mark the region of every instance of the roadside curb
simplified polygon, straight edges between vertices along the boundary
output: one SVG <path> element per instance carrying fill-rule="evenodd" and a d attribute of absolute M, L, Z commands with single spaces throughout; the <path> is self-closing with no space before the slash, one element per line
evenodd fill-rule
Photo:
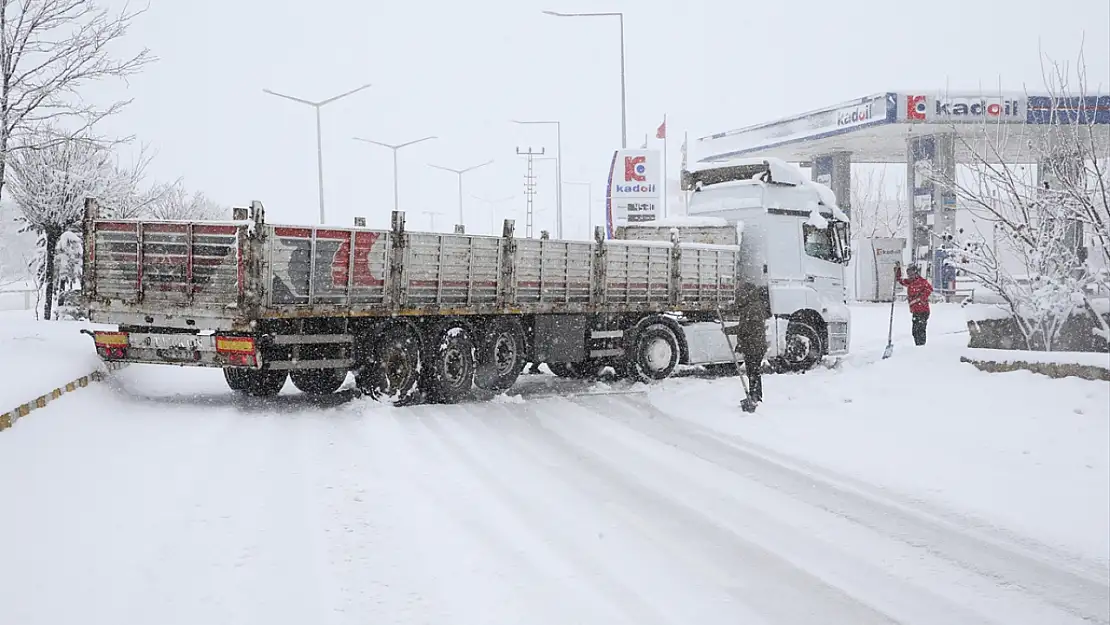
<path fill-rule="evenodd" d="M 33 411 L 44 408 L 51 402 L 68 393 L 87 387 L 90 383 L 102 381 L 108 373 L 125 367 L 127 363 L 104 362 L 104 369 L 97 369 L 88 374 L 54 389 L 47 393 L 4 413 L 0 413 L 0 432 L 13 427 L 18 420 L 27 416 Z"/>
<path fill-rule="evenodd" d="M 1110 381 L 1110 369 L 1098 366 L 1066 363 L 1056 363 L 1030 362 L 1019 360 L 1003 362 L 970 358 L 966 356 L 961 356 L 961 362 L 970 363 L 978 369 L 990 373 L 999 373 L 1025 370 L 1057 379 L 1069 377 L 1077 377 L 1088 380 L 1097 381 Z"/>

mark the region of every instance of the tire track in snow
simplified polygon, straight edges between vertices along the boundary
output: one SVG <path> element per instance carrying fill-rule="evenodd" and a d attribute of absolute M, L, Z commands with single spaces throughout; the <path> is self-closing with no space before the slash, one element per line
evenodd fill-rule
<path fill-rule="evenodd" d="M 591 410 L 570 402 L 551 401 L 521 404 L 515 407 L 527 413 L 522 417 L 500 423 L 504 432 L 517 434 L 512 439 L 562 457 L 560 478 L 588 491 L 599 501 L 606 502 L 655 542 L 657 548 L 668 551 L 686 563 L 692 571 L 732 596 L 734 601 L 752 610 L 768 623 L 827 622 L 825 615 L 834 614 L 841 621 L 860 625 L 896 622 L 893 618 L 863 603 L 732 531 L 704 513 L 648 486 L 608 458 L 546 426 L 539 410 L 556 408 L 562 420 L 571 416 L 597 418 Z"/>
<path fill-rule="evenodd" d="M 849 490 L 816 476 L 793 469 L 721 440 L 715 432 L 686 420 L 676 418 L 645 401 L 629 398 L 605 400 L 619 411 L 597 411 L 603 415 L 669 445 L 675 446 L 713 462 L 737 474 L 793 496 L 814 506 L 899 540 L 996 582 L 1001 586 L 1015 586 L 1076 617 L 1090 622 L 1110 623 L 1110 587 L 1075 572 L 1022 553 L 1018 548 L 985 541 L 946 524 Z"/>
<path fill-rule="evenodd" d="M 639 410 L 648 410 L 655 414 L 662 414 L 692 430 L 739 448 L 743 451 L 804 475 L 819 478 L 823 482 L 859 492 L 865 496 L 893 505 L 901 506 L 908 513 L 956 526 L 963 532 L 972 534 L 989 543 L 998 543 L 1002 548 L 1024 550 L 1033 558 L 1043 560 L 1054 567 L 1072 571 L 1077 575 L 1104 585 L 1110 585 L 1110 571 L 1099 564 L 1010 530 L 969 514 L 941 506 L 934 502 L 893 490 L 828 468 L 751 441 L 739 434 L 725 431 L 695 421 L 654 404 L 649 395 L 629 398 L 629 402 Z M 603 402 L 615 397 L 602 397 Z"/>
<path fill-rule="evenodd" d="M 503 477 L 488 463 L 492 463 L 491 455 L 486 455 L 483 463 L 469 448 L 489 449 L 485 444 L 490 442 L 489 436 L 479 436 L 473 431 L 475 423 L 489 433 L 488 410 L 480 414 L 465 416 L 474 420 L 464 425 L 457 420 L 434 417 L 423 417 L 419 420 L 456 460 L 470 471 L 518 517 L 521 523 L 542 537 L 562 560 L 566 560 L 574 569 L 586 577 L 593 594 L 601 594 L 611 599 L 603 603 L 605 608 L 621 613 L 627 623 L 641 625 L 664 625 L 678 622 L 661 617 L 636 591 L 604 571 L 596 560 L 582 553 L 584 545 L 578 542 L 568 528 L 576 521 L 567 512 L 566 501 L 559 499 L 560 505 L 543 507 L 534 496 L 529 497 Z M 508 448 L 502 446 L 500 452 L 517 456 L 503 468 L 502 475 L 508 475 L 515 471 L 532 472 L 526 466 L 534 464 L 537 459 L 521 453 L 516 447 Z M 612 623 L 615 615 L 611 614 L 603 622 Z M 562 596 L 572 596 L 571 592 Z M 498 431 L 495 436 L 502 437 Z"/>
<path fill-rule="evenodd" d="M 391 459 L 404 473 L 393 476 L 394 482 L 408 490 L 416 490 L 429 509 L 409 519 L 413 524 L 432 524 L 428 529 L 442 541 L 441 550 L 424 550 L 421 586 L 426 588 L 431 580 L 445 603 L 436 622 L 473 623 L 516 623 L 535 619 L 534 613 L 545 609 L 559 614 L 550 622 L 572 622 L 563 612 L 567 607 L 565 598 L 573 595 L 573 589 L 529 557 L 527 549 L 536 545 L 522 545 L 506 538 L 515 535 L 497 515 L 491 514 L 497 507 L 498 501 L 483 501 L 482 493 L 475 494 L 475 483 L 468 482 L 466 473 L 422 423 L 435 417 L 427 414 L 429 407 L 414 409 L 389 409 L 387 418 L 375 425 L 387 425 L 392 445 Z M 409 619 L 428 620 L 428 614 L 416 614 Z M 383 433 L 377 426 L 375 436 Z M 448 566 L 459 569 L 445 571 Z"/>
<path fill-rule="evenodd" d="M 188 494 L 175 509 L 184 513 L 163 533 L 162 545 L 152 555 L 150 576 L 136 607 L 136 622 L 276 622 L 285 619 L 316 621 L 328 599 L 327 567 L 320 564 L 321 551 L 306 514 L 310 507 L 297 504 L 312 493 L 302 473 L 290 472 L 311 429 L 285 418 L 248 418 L 227 410 L 228 429 L 214 443 Z"/>
<path fill-rule="evenodd" d="M 757 483 L 746 480 L 705 459 L 593 414 L 591 419 L 574 418 L 551 425 L 579 436 L 589 433 L 589 445 L 609 458 L 619 457 L 620 465 L 625 471 L 636 471 L 687 505 L 702 512 L 743 539 L 757 544 L 777 557 L 853 597 L 855 601 L 888 615 L 891 619 L 909 622 L 981 625 L 988 622 L 1012 624 L 1023 621 L 999 617 L 1007 611 L 1015 612 L 1013 602 L 987 601 L 977 594 L 973 583 L 979 581 L 969 573 L 935 560 L 924 560 L 913 548 L 848 522 Z M 1034 613 L 1058 619 L 1059 613 L 1034 602 L 1027 602 Z M 948 583 L 937 588 L 933 578 L 943 578 Z M 585 409 L 596 411 L 600 406 L 587 406 L 575 401 Z"/>

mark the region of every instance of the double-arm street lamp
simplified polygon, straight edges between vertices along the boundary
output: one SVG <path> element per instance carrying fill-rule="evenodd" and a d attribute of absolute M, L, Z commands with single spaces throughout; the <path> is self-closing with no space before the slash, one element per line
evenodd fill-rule
<path fill-rule="evenodd" d="M 463 188 L 462 181 L 463 175 L 467 173 L 490 164 L 495 161 L 492 160 L 463 169 L 454 169 L 432 164 L 428 164 L 431 167 L 456 174 L 458 178 L 458 197 L 459 225 L 465 225 L 463 210 Z"/>
<path fill-rule="evenodd" d="M 318 160 L 319 211 L 319 220 L 322 225 L 325 221 L 324 198 L 323 167 L 321 123 L 321 108 L 326 105 L 369 88 L 371 84 L 366 84 L 355 89 L 321 101 L 311 101 L 275 92 L 268 89 L 263 89 L 264 93 L 305 105 L 314 107 L 316 115 L 316 125 Z"/>
<path fill-rule="evenodd" d="M 621 97 L 621 106 L 622 148 L 627 148 L 627 109 L 625 67 L 625 53 L 624 30 L 623 13 L 616 12 L 565 13 L 546 10 L 542 13 L 552 16 L 568 18 L 579 17 L 618 17 L 620 27 Z"/>
<path fill-rule="evenodd" d="M 429 136 L 423 138 L 414 140 L 399 144 L 390 144 L 369 139 L 354 137 L 355 140 L 380 146 L 391 149 L 393 153 L 393 180 L 394 210 L 399 212 L 399 204 L 398 161 L 398 153 L 400 149 L 426 141 L 438 138 L 434 136 Z"/>

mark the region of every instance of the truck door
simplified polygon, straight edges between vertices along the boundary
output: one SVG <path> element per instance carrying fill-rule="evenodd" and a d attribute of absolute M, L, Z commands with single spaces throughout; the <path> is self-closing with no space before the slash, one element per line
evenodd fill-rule
<path fill-rule="evenodd" d="M 804 222 L 801 223 L 803 244 L 802 265 L 805 282 L 815 290 L 823 306 L 832 303 L 842 304 L 845 298 L 844 267 L 841 256 L 841 250 L 831 223 L 823 229 Z"/>

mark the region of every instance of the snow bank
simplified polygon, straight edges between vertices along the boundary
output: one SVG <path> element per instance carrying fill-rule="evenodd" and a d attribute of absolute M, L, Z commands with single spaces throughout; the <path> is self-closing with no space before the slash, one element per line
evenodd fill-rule
<path fill-rule="evenodd" d="M 1004 320 L 1012 317 L 1012 313 L 1007 306 L 996 304 L 964 304 L 963 309 L 966 320 L 970 322 L 975 322 L 997 320 Z"/>
<path fill-rule="evenodd" d="M 0 312 L 0 351 L 4 356 L 0 361 L 0 413 L 5 412 L 103 367 L 103 363 L 96 353 L 91 338 L 78 332 L 82 327 L 94 327 L 86 322 L 36 320 L 32 311 Z"/>
<path fill-rule="evenodd" d="M 972 360 L 1000 363 L 1032 363 L 1089 366 L 1110 369 L 1110 353 L 1104 352 L 1050 352 L 1019 350 L 1009 350 L 978 348 L 969 348 L 964 353 L 965 357 Z"/>

